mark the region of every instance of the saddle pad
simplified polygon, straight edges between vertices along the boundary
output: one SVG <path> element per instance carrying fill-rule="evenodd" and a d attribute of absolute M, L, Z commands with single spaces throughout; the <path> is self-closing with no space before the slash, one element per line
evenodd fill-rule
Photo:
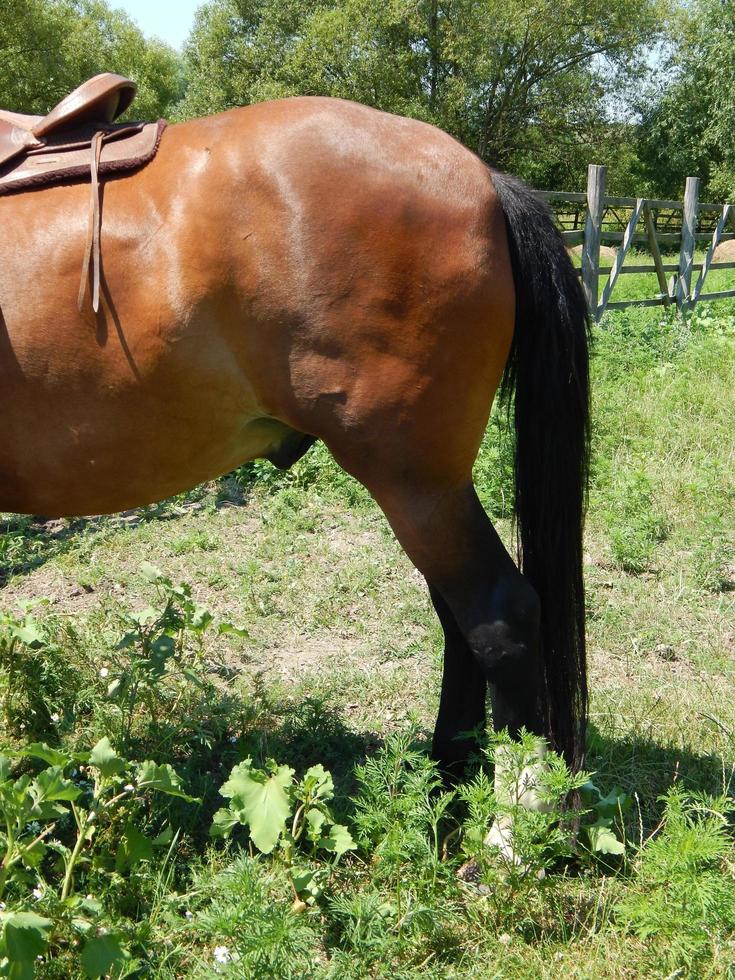
<path fill-rule="evenodd" d="M 85 126 L 73 132 L 65 132 L 47 138 L 43 146 L 29 150 L 0 167 L 0 195 L 50 186 L 55 184 L 77 182 L 89 179 L 91 172 L 91 140 L 95 132 L 101 131 L 105 133 L 98 170 L 100 177 L 117 175 L 142 167 L 155 156 L 166 124 L 165 119 L 152 123 L 135 123 L 104 126 Z"/>

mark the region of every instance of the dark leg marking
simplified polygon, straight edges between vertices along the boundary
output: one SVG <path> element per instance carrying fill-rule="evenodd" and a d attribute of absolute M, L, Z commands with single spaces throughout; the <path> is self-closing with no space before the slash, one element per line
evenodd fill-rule
<path fill-rule="evenodd" d="M 543 712 L 541 707 L 540 608 L 536 592 L 517 571 L 515 575 L 503 577 L 493 589 L 483 621 L 470 629 L 467 635 L 468 642 L 484 672 L 489 686 L 494 730 L 508 728 L 511 735 L 516 735 L 522 727 L 538 734 L 544 734 Z"/>
<path fill-rule="evenodd" d="M 457 568 L 454 575 L 437 584 L 441 597 L 454 618 L 450 634 L 452 654 L 445 698 L 443 691 L 442 705 L 453 703 L 459 717 L 464 712 L 466 703 L 471 703 L 476 720 L 480 720 L 479 710 L 467 688 L 477 686 L 478 671 L 488 684 L 492 709 L 493 725 L 496 730 L 507 727 L 512 735 L 524 727 L 538 734 L 545 734 L 544 714 L 539 703 L 542 687 L 540 637 L 540 606 L 536 592 L 515 566 L 492 524 L 472 491 L 466 514 L 464 532 L 466 561 Z M 450 733 L 451 719 L 441 728 L 444 745 Z M 437 609 L 441 619 L 447 635 L 446 617 Z M 471 668 L 467 651 L 472 653 L 475 665 Z M 447 708 L 446 719 L 452 718 L 451 709 Z M 464 639 L 464 648 L 459 645 L 459 636 Z"/>
<path fill-rule="evenodd" d="M 469 756 L 477 749 L 477 741 L 457 737 L 462 733 L 484 728 L 486 721 L 486 681 L 481 665 L 464 638 L 451 611 L 438 590 L 430 585 L 429 589 L 432 602 L 443 629 L 445 641 L 443 674 L 440 704 L 432 745 L 432 756 L 442 767 L 450 777 L 459 777 Z"/>

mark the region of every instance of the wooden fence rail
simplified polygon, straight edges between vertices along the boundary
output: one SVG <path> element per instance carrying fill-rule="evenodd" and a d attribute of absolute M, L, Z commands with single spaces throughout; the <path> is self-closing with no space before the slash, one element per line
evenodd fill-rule
<path fill-rule="evenodd" d="M 606 167 L 592 164 L 588 167 L 587 192 L 536 191 L 538 197 L 556 206 L 569 202 L 573 228 L 562 228 L 562 234 L 568 246 L 582 244 L 581 268 L 579 272 L 590 309 L 598 322 L 606 309 L 620 309 L 632 306 L 668 306 L 675 302 L 679 310 L 690 309 L 699 302 L 735 297 L 735 288 L 705 293 L 703 285 L 711 269 L 735 269 L 735 262 L 713 262 L 714 255 L 719 243 L 735 238 L 735 203 L 713 204 L 699 202 L 699 177 L 687 177 L 683 201 L 605 196 Z M 660 291 L 650 299 L 611 301 L 619 276 L 634 273 L 655 273 Z M 653 265 L 624 264 L 633 245 L 646 247 L 651 255 Z M 603 242 L 619 244 L 612 267 L 600 267 L 600 249 Z M 678 262 L 665 262 L 660 245 L 679 246 Z M 697 242 L 709 242 L 703 262 L 694 262 Z M 681 212 L 679 231 L 664 230 L 676 224 L 675 212 Z M 624 220 L 618 212 L 630 209 L 630 215 L 623 229 Z M 708 224 L 713 231 L 697 231 L 700 224 Z M 579 230 L 581 211 L 585 213 L 584 230 Z M 607 215 L 611 215 L 614 228 L 605 227 Z M 608 274 L 600 295 L 600 275 Z M 668 281 L 665 273 L 674 273 Z M 692 287 L 694 273 L 698 275 Z"/>

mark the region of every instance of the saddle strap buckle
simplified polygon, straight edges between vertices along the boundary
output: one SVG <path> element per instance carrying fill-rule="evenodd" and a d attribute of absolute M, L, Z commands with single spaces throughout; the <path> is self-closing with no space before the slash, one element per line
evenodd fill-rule
<path fill-rule="evenodd" d="M 98 131 L 93 136 L 91 146 L 91 184 L 88 223 L 87 242 L 83 264 L 82 274 L 78 299 L 78 310 L 82 312 L 85 298 L 91 261 L 92 267 L 92 309 L 96 314 L 99 309 L 100 279 L 100 248 L 101 218 L 100 187 L 98 173 L 102 147 L 105 135 L 104 131 Z"/>

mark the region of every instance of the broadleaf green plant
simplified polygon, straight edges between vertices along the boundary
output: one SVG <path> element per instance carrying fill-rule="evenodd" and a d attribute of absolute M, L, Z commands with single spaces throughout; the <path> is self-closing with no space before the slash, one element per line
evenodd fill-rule
<path fill-rule="evenodd" d="M 72 754 L 57 751 L 42 743 L 33 743 L 16 754 L 39 759 L 48 765 L 33 778 L 28 772 L 13 780 L 10 758 L 0 755 L 0 843 L 4 855 L 0 864 L 0 899 L 15 868 L 23 866 L 37 868 L 46 848 L 52 846 L 62 854 L 66 871 L 61 894 L 62 901 L 70 894 L 75 867 L 80 862 L 83 845 L 94 837 L 93 825 L 106 815 L 112 814 L 123 801 L 140 801 L 145 791 L 152 790 L 193 802 L 194 798 L 184 792 L 179 777 L 169 764 L 159 765 L 150 761 L 139 763 L 128 760 L 117 754 L 107 737 L 103 737 L 89 752 Z M 77 827 L 76 841 L 72 852 L 57 842 L 52 844 L 46 840 L 58 821 L 72 814 Z M 76 766 L 70 779 L 65 772 L 72 766 Z M 74 777 L 88 777 L 75 782 Z"/>
<path fill-rule="evenodd" d="M 347 851 L 353 850 L 356 846 L 348 827 L 335 822 L 328 804 L 335 794 L 331 774 L 320 765 L 312 766 L 298 782 L 294 770 L 269 759 L 263 769 L 255 768 L 250 758 L 234 766 L 229 778 L 220 789 L 220 794 L 229 800 L 229 806 L 215 813 L 210 833 L 214 837 L 229 837 L 238 825 L 248 826 L 250 840 L 261 853 L 270 855 L 277 846 L 289 869 L 296 898 L 295 907 L 300 908 L 314 903 L 322 894 L 331 869 Z M 303 849 L 313 855 L 322 850 L 333 856 L 327 867 L 313 868 L 296 864 Z"/>

